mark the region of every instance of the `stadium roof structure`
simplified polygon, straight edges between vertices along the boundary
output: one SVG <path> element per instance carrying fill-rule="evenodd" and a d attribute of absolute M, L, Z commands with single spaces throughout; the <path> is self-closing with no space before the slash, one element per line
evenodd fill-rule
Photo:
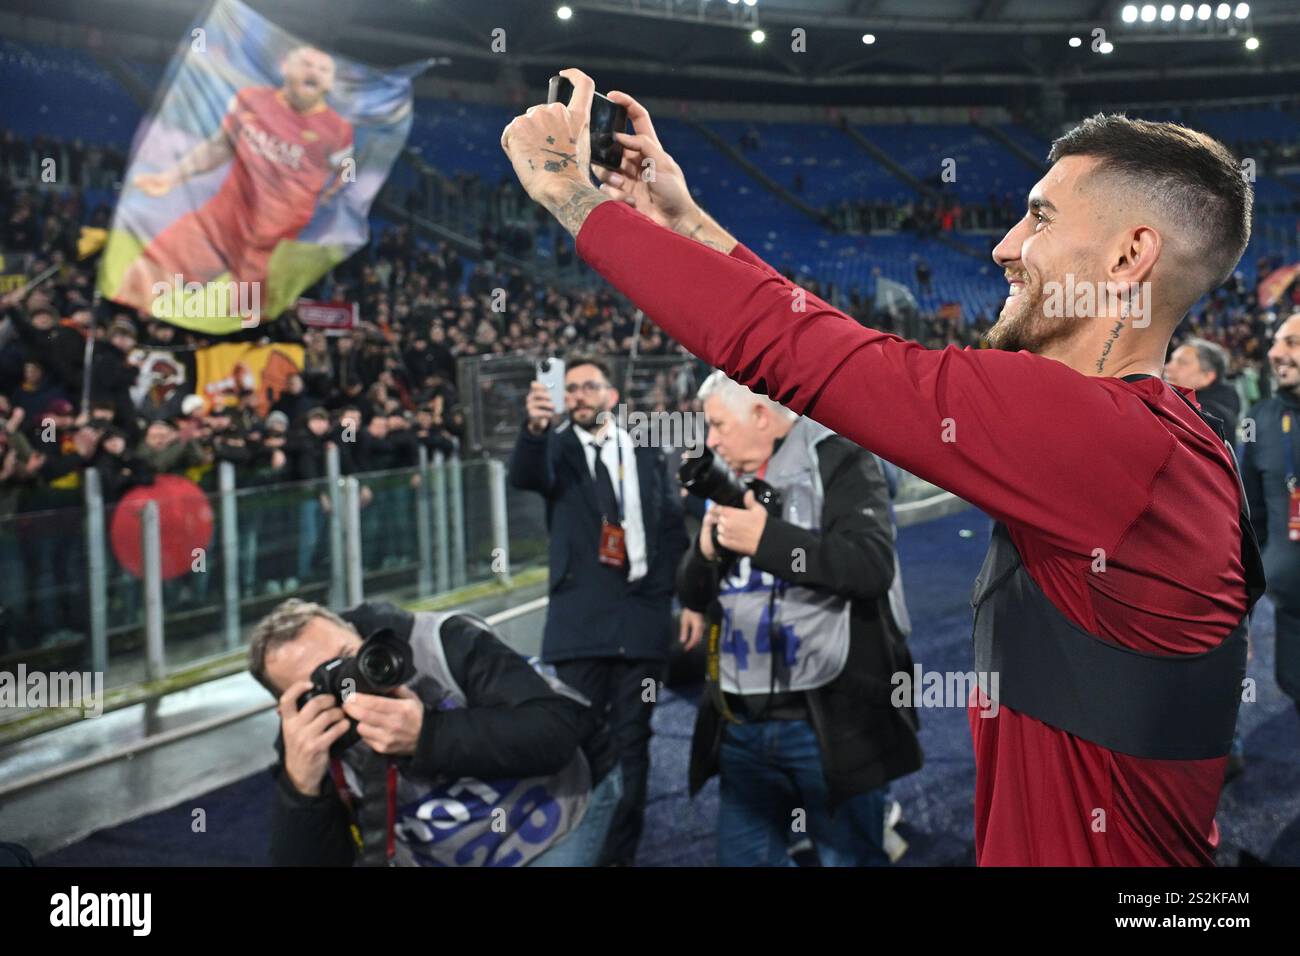
<path fill-rule="evenodd" d="M 934 104 L 1035 103 L 1041 95 L 1088 102 L 1160 102 L 1225 96 L 1261 96 L 1292 95 L 1300 86 L 1300 5 L 1294 0 L 1259 0 L 1253 3 L 1132 3 L 1116 0 L 469 0 L 246 0 L 252 6 L 292 31 L 373 63 L 393 63 L 425 56 L 442 58 L 439 75 L 470 82 L 544 88 L 546 77 L 564 65 L 580 65 L 599 77 L 601 88 L 624 86 L 651 96 L 784 103 Z M 207 4 L 200 0 L 5 0 L 6 15 L 63 22 L 64 28 L 125 31 L 165 40 L 170 48 Z"/>

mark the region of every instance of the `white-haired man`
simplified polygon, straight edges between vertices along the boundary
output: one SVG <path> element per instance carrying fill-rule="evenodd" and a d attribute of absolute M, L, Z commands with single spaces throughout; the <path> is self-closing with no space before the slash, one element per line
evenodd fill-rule
<path fill-rule="evenodd" d="M 883 834 L 887 783 L 922 766 L 914 710 L 889 706 L 892 674 L 912 671 L 912 661 L 890 602 L 902 598 L 887 485 L 879 463 L 870 452 L 715 371 L 698 390 L 708 425 L 707 447 L 742 480 L 761 479 L 779 496 L 772 514 L 747 490 L 742 508 L 711 501 L 695 544 L 684 556 L 678 575 L 682 642 L 688 650 L 700 641 L 712 611 L 709 673 L 720 677 L 701 701 L 692 748 L 690 787 L 694 794 L 714 772 L 721 774 L 718 857 L 723 866 L 788 866 L 790 847 L 803 833 L 810 837 L 822 866 L 884 865 L 888 860 Z"/>

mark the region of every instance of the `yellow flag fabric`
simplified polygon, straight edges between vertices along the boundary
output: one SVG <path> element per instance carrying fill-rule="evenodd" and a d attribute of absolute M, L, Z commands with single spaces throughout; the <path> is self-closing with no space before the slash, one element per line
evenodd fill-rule
<path fill-rule="evenodd" d="M 216 409 L 236 404 L 241 393 L 252 390 L 258 397 L 257 410 L 264 417 L 283 391 L 291 375 L 301 370 L 303 363 L 303 346 L 295 344 L 262 345 L 245 343 L 224 343 L 198 350 L 195 354 L 196 374 L 196 394 L 205 399 L 207 409 Z"/>

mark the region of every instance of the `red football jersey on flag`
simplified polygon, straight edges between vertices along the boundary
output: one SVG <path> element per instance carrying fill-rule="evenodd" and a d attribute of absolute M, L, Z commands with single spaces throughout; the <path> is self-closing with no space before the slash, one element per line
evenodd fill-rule
<path fill-rule="evenodd" d="M 219 221 L 239 220 L 245 240 L 260 248 L 296 236 L 310 221 L 323 188 L 334 178 L 341 163 L 352 155 L 353 133 L 351 125 L 324 102 L 304 114 L 293 109 L 280 89 L 272 87 L 250 87 L 237 91 L 222 124 L 236 154 L 226 179 L 203 213 Z"/>

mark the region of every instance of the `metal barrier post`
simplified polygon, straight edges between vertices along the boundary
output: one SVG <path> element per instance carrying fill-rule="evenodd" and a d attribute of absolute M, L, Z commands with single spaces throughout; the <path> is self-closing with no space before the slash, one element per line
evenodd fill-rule
<path fill-rule="evenodd" d="M 146 680 L 155 681 L 165 676 L 163 636 L 163 608 L 160 523 L 158 502 L 147 501 L 141 515 L 143 568 L 145 601 Z"/>

